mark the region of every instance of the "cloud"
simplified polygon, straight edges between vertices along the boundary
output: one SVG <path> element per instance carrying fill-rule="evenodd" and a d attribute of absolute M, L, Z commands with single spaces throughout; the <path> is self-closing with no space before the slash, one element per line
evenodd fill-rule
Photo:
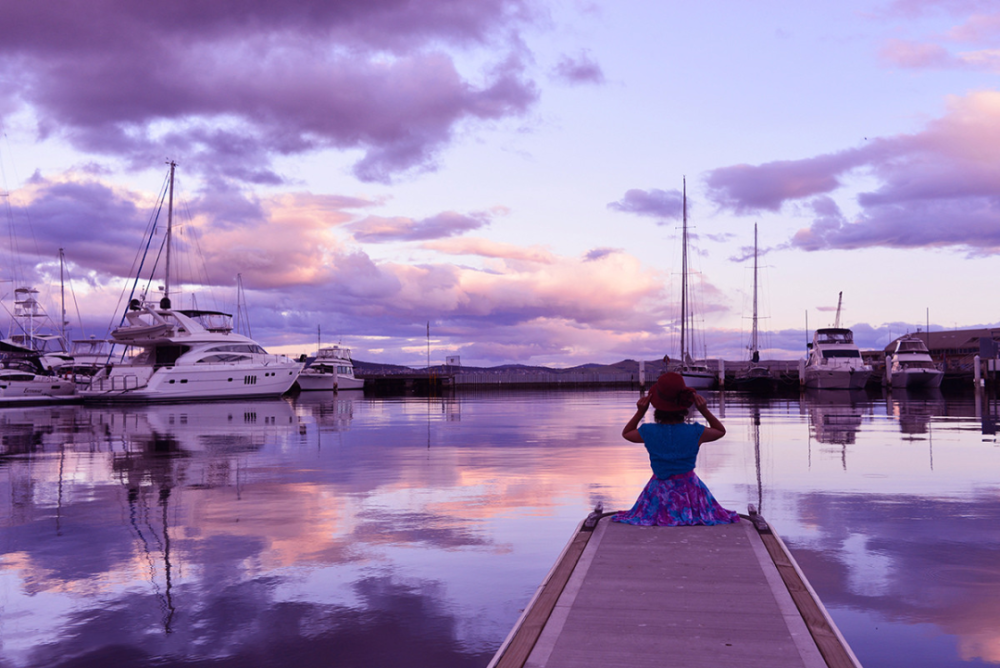
<path fill-rule="evenodd" d="M 682 216 L 683 202 L 682 192 L 676 190 L 668 191 L 657 189 L 651 189 L 647 191 L 638 189 L 629 189 L 621 200 L 607 204 L 610 210 L 650 217 L 678 219 Z"/>
<path fill-rule="evenodd" d="M 584 257 L 585 261 L 589 262 L 602 259 L 616 253 L 622 252 L 622 249 L 606 248 L 597 248 L 586 253 Z"/>
<path fill-rule="evenodd" d="M 174 302 L 234 312 L 236 275 L 241 275 L 251 313 L 253 335 L 268 347 L 294 345 L 310 339 L 318 324 L 327 332 L 362 341 L 377 335 L 371 346 L 383 350 L 376 359 L 417 363 L 413 341 L 423 339 L 428 320 L 445 349 L 457 349 L 470 362 L 470 355 L 518 355 L 478 360 L 482 362 L 587 361 L 628 357 L 643 349 L 661 350 L 666 344 L 664 325 L 674 311 L 668 278 L 619 249 L 597 248 L 579 256 L 561 256 L 541 246 L 520 246 L 483 239 L 448 236 L 483 227 L 494 213 L 466 215 L 448 212 L 418 220 L 403 216 L 376 218 L 366 212 L 375 203 L 364 198 L 298 193 L 256 198 L 231 188 L 178 201 L 173 259 Z M 132 287 L 133 260 L 136 256 L 156 203 L 138 192 L 113 188 L 88 176 L 70 174 L 38 179 L 10 196 L 15 218 L 29 217 L 36 232 L 45 231 L 38 252 L 24 258 L 34 275 L 53 281 L 52 268 L 59 247 L 66 246 L 75 276 L 86 276 L 94 287 L 80 303 L 87 318 L 85 330 L 99 335 L 121 307 L 119 294 Z M 435 262 L 388 262 L 369 255 L 355 240 L 366 235 L 373 240 L 423 240 L 419 247 L 442 253 Z M 150 247 L 139 288 L 143 290 L 163 238 L 161 232 Z M 710 310 L 719 308 L 725 297 L 706 284 L 702 289 Z M 28 246 L 32 235 L 21 229 L 18 243 Z M 466 265 L 449 260 L 458 254 L 472 259 Z M 352 344 L 362 355 L 367 349 L 364 343 Z M 157 277 L 163 276 L 161 254 Z"/>
<path fill-rule="evenodd" d="M 423 241 L 455 236 L 479 229 L 489 224 L 490 220 L 489 214 L 483 213 L 464 215 L 453 212 L 446 212 L 418 221 L 402 217 L 391 218 L 371 217 L 352 223 L 348 226 L 355 239 L 362 242 L 379 243 L 394 241 Z"/>
<path fill-rule="evenodd" d="M 589 54 L 583 53 L 576 57 L 563 56 L 553 70 L 554 77 L 561 81 L 572 85 L 591 84 L 603 84 L 605 80 L 603 72 L 599 64 L 591 58 Z"/>
<path fill-rule="evenodd" d="M 1000 149 L 1000 91 L 981 91 L 950 99 L 947 113 L 913 134 L 873 139 L 860 147 L 807 159 L 772 162 L 757 166 L 741 165 L 712 170 L 707 178 L 711 200 L 738 214 L 780 210 L 787 203 L 802 199 L 813 214 L 813 224 L 795 234 L 790 245 L 807 250 L 868 248 L 955 247 L 972 254 L 995 254 L 1000 248 L 1000 171 L 994 157 Z M 859 213 L 847 216 L 833 197 L 856 174 L 875 180 L 877 186 L 856 196 Z"/>
<path fill-rule="evenodd" d="M 550 251 L 540 246 L 522 246 L 494 241 L 483 238 L 449 239 L 425 243 L 421 247 L 451 255 L 472 255 L 480 257 L 549 264 L 556 262 L 556 256 Z"/>
<path fill-rule="evenodd" d="M 40 136 L 62 135 L 81 151 L 124 158 L 130 165 L 148 167 L 169 154 L 205 172 L 252 183 L 273 184 L 283 180 L 271 167 L 271 156 L 299 154 L 326 148 L 361 151 L 353 172 L 361 180 L 386 182 L 403 173 L 433 169 L 437 154 L 451 140 L 456 124 L 472 120 L 493 121 L 524 114 L 539 96 L 535 85 L 524 77 L 521 43 L 510 32 L 534 19 L 532 11 L 522 0 L 491 0 L 464 5 L 447 0 L 383 3 L 250 2 L 237 7 L 223 1 L 208 8 L 189 1 L 153 9 L 120 0 L 99 0 L 84 7 L 69 2 L 13 8 L 0 29 L 0 64 L 6 71 L 2 82 L 10 97 L 29 107 L 37 117 Z M 473 80 L 458 73 L 453 54 L 481 50 L 487 63 Z"/>

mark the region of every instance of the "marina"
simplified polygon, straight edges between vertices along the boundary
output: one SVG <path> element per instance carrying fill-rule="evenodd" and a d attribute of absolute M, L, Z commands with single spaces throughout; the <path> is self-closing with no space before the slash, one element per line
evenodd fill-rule
<path fill-rule="evenodd" d="M 302 668 L 325 665 L 485 667 L 496 654 L 581 522 L 599 502 L 608 511 L 629 507 L 649 474 L 643 448 L 621 440 L 621 425 L 634 409 L 634 390 L 464 391 L 433 397 L 306 392 L 292 398 L 172 404 L 68 405 L 2 409 L 0 586 L 4 664 L 19 668 L 68 665 L 281 665 L 293 652 Z M 729 429 L 726 438 L 706 446 L 697 470 L 726 508 L 757 507 L 783 541 L 859 661 L 864 666 L 970 667 L 995 663 L 1000 613 L 1000 551 L 998 409 L 995 400 L 973 394 L 809 392 L 791 398 L 708 392 L 709 403 Z"/>

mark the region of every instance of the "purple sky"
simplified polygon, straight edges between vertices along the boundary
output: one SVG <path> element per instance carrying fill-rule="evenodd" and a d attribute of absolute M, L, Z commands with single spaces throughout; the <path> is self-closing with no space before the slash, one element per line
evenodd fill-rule
<path fill-rule="evenodd" d="M 233 310 L 237 274 L 246 286 L 254 336 L 270 349 L 294 353 L 314 350 L 318 326 L 326 343 L 343 341 L 359 359 L 418 365 L 426 361 L 426 324 L 431 326 L 432 362 L 458 354 L 467 365 L 518 363 L 564 365 L 676 354 L 679 291 L 681 184 L 686 177 L 700 351 L 710 357 L 743 358 L 748 337 L 753 223 L 759 224 L 765 357 L 794 358 L 804 350 L 805 328 L 826 325 L 842 290 L 847 322 L 865 347 L 879 347 L 908 330 L 997 324 L 990 287 L 1000 247 L 1000 55 L 1000 9 L 990 2 L 847 2 L 821 8 L 776 1 L 753 7 L 730 0 L 710 9 L 673 2 L 398 1 L 352 2 L 175 2 L 163 7 L 114 0 L 12 4 L 0 25 L 0 190 L 5 194 L 2 298 L 9 310 L 15 283 L 36 285 L 50 314 L 58 313 L 58 249 L 65 249 L 71 281 L 70 336 L 104 336 L 117 311 L 159 194 L 169 158 L 178 165 L 177 250 L 182 302 Z"/>

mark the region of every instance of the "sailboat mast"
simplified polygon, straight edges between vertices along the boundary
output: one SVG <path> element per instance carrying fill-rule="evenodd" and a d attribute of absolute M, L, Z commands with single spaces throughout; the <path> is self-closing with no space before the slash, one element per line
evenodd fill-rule
<path fill-rule="evenodd" d="M 835 317 L 834 328 L 840 328 L 840 320 L 842 300 L 842 290 L 838 295 L 838 304 Z"/>
<path fill-rule="evenodd" d="M 758 250 L 757 224 L 755 223 L 754 245 L 753 284 L 753 312 L 751 342 L 751 359 L 756 360 L 758 349 L 758 258 L 757 254 Z"/>
<path fill-rule="evenodd" d="M 174 188 L 174 176 L 176 164 L 173 160 L 168 162 L 170 168 L 169 179 L 168 221 L 166 240 L 166 266 L 165 275 L 164 298 L 167 302 L 166 308 L 169 308 L 170 278 L 172 230 L 172 219 Z"/>
<path fill-rule="evenodd" d="M 681 302 L 681 320 L 680 349 L 681 363 L 686 364 L 686 353 L 687 295 L 688 291 L 687 282 L 687 219 L 686 196 L 686 177 L 684 177 L 683 183 L 682 206 L 682 279 Z"/>
<path fill-rule="evenodd" d="M 64 248 L 59 249 L 60 272 L 61 306 L 60 335 L 62 336 L 65 346 L 66 338 L 66 317 L 65 300 L 64 277 Z"/>

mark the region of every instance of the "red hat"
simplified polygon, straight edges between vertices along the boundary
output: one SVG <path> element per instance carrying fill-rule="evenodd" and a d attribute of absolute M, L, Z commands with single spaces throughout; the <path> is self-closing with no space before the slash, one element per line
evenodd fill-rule
<path fill-rule="evenodd" d="M 687 411 L 693 403 L 695 390 L 687 386 L 683 378 L 679 373 L 669 372 L 660 376 L 649 392 L 650 402 L 655 409 L 670 412 Z"/>

